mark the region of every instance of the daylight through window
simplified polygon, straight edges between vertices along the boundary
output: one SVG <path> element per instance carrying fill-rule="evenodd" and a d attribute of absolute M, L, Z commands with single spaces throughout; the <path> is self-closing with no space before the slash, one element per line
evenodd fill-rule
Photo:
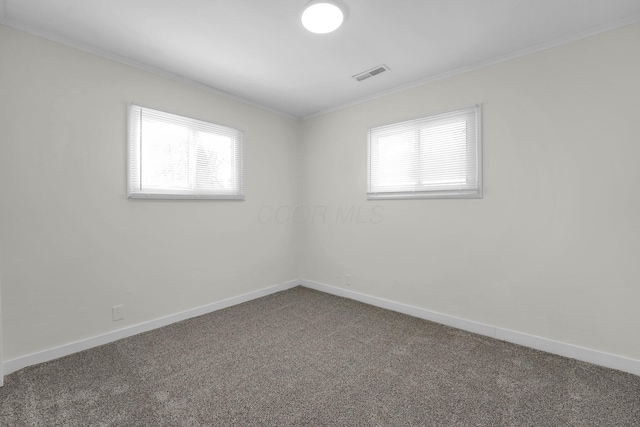
<path fill-rule="evenodd" d="M 480 105 L 469 108 L 375 128 L 369 130 L 368 153 L 368 199 L 398 198 L 482 198 L 481 153 Z"/>
<path fill-rule="evenodd" d="M 243 176 L 243 151 L 242 132 L 236 129 L 142 107 L 131 104 L 129 114 L 129 163 L 128 196 L 134 198 L 189 198 L 244 199 Z"/>

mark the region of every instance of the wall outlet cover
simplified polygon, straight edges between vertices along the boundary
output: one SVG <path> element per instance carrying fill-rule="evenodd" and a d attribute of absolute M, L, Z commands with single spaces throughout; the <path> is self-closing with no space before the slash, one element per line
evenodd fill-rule
<path fill-rule="evenodd" d="M 113 321 L 123 320 L 124 318 L 124 305 L 118 305 L 112 307 L 112 317 Z"/>

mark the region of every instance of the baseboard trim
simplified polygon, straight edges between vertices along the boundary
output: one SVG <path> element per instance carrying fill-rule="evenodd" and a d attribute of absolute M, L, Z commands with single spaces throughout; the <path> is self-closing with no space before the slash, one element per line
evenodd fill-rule
<path fill-rule="evenodd" d="M 202 306 L 134 325 L 91 338 L 85 339 L 10 360 L 3 362 L 3 375 L 7 375 L 23 368 L 52 360 L 75 353 L 155 329 L 177 322 L 206 314 L 246 302 L 301 285 L 297 279 L 258 290 Z M 2 379 L 0 375 L 0 384 L 2 384 Z"/>
<path fill-rule="evenodd" d="M 618 370 L 640 376 L 640 360 L 636 360 L 545 338 L 481 323 L 381 298 L 375 297 L 354 291 L 304 279 L 300 281 L 302 286 L 323 292 L 351 299 L 375 306 L 387 309 L 460 329 L 512 343 L 566 357 Z"/>
<path fill-rule="evenodd" d="M 308 288 L 365 303 L 456 328 L 554 354 L 618 370 L 640 376 L 640 361 L 541 337 L 535 336 L 437 312 L 317 282 L 303 279 L 290 281 L 206 305 L 131 326 L 94 337 L 67 344 L 0 363 L 3 375 L 0 375 L 0 387 L 3 383 L 3 376 L 24 368 L 112 342 L 117 340 L 162 327 L 177 322 L 233 306 L 301 285 Z"/>

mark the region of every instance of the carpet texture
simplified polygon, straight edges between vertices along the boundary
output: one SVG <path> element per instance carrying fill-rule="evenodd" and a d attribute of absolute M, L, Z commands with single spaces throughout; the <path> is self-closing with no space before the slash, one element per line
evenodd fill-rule
<path fill-rule="evenodd" d="M 22 370 L 7 376 L 0 392 L 0 425 L 8 426 L 378 426 L 640 426 L 640 377 L 537 351 L 300 287 L 293 289 Z"/>

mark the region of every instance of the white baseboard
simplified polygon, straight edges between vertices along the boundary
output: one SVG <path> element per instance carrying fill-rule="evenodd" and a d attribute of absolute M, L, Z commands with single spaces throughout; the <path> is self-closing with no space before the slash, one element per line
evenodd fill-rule
<path fill-rule="evenodd" d="M 346 289 L 304 279 L 300 281 L 302 286 L 323 292 L 347 298 L 438 323 L 520 345 L 558 355 L 634 374 L 640 376 L 640 360 L 636 360 L 545 338 L 531 335 L 436 312 L 381 298 L 371 296 Z"/>
<path fill-rule="evenodd" d="M 194 317 L 202 315 L 298 286 L 298 285 L 365 303 L 460 329 L 543 351 L 634 374 L 640 376 L 640 361 L 523 333 L 436 312 L 429 310 L 328 285 L 308 280 L 294 280 L 178 313 L 135 325 L 94 337 L 67 344 L 0 363 L 0 373 L 0 387 L 3 383 L 3 376 L 29 366 L 45 362 L 88 349 Z"/>
<path fill-rule="evenodd" d="M 131 326 L 94 337 L 78 341 L 6 361 L 3 365 L 3 375 L 0 375 L 0 386 L 2 383 L 2 377 L 25 367 L 45 362 L 108 343 L 137 334 L 155 329 L 177 322 L 209 313 L 295 287 L 300 285 L 300 280 L 293 280 L 287 282 L 248 293 L 181 312 Z"/>

